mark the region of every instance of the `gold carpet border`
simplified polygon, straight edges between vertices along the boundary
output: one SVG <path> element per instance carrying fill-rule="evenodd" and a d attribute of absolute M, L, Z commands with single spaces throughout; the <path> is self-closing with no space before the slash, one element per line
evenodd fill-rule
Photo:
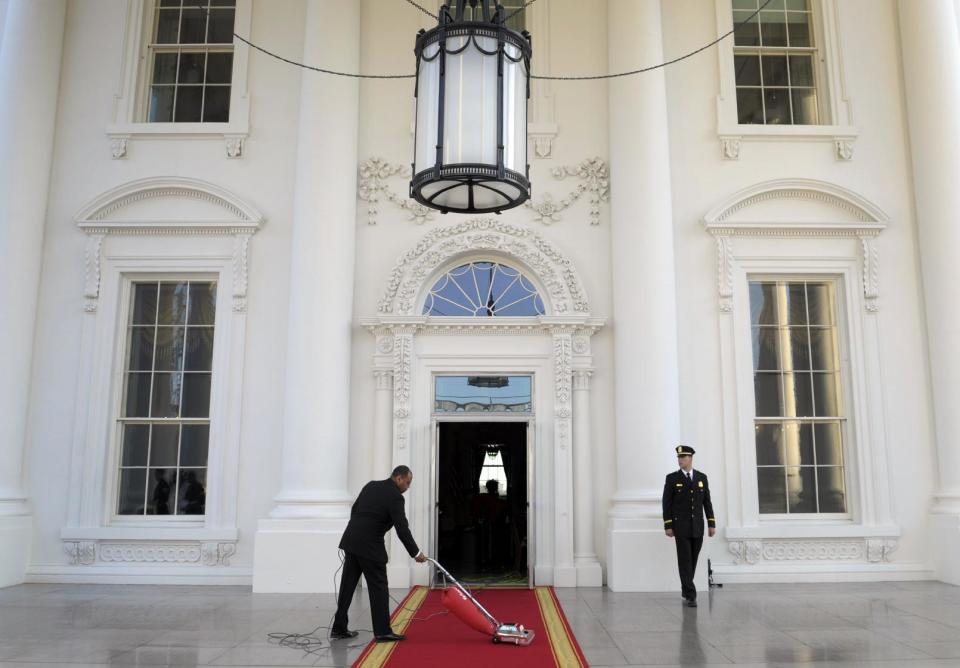
<path fill-rule="evenodd" d="M 395 616 L 391 619 L 391 627 L 394 633 L 403 634 L 425 599 L 429 590 L 422 586 L 417 586 L 397 609 Z M 357 668 L 382 668 L 387 662 L 390 656 L 397 646 L 398 642 L 376 643 L 357 666 Z"/>
<path fill-rule="evenodd" d="M 558 604 L 549 587 L 535 587 L 536 595 L 541 614 L 556 664 L 560 668 L 583 668 L 583 664 L 578 653 L 574 647 L 567 627 L 563 620 L 562 614 L 558 608 Z"/>

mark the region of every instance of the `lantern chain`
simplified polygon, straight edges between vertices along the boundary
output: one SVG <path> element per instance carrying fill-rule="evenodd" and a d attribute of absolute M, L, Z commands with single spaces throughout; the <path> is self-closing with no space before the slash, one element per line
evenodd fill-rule
<path fill-rule="evenodd" d="M 761 6 L 747 18 L 734 25 L 732 29 L 707 44 L 676 58 L 654 65 L 629 71 L 600 75 L 570 76 L 555 76 L 530 74 L 530 79 L 566 81 L 582 81 L 612 79 L 635 75 L 666 67 L 689 58 L 708 49 L 732 35 L 739 29 L 753 20 L 773 0 L 765 0 Z M 305 69 L 335 76 L 363 79 L 414 79 L 416 74 L 364 74 L 338 71 L 299 62 L 282 56 L 256 44 L 233 31 L 233 37 L 259 52 L 286 63 Z M 404 0 L 432 18 L 438 18 L 413 0 Z M 530 0 L 506 17 L 508 19 L 532 5 L 536 0 Z M 203 6 L 194 6 L 194 8 L 204 12 L 209 19 L 209 11 Z"/>

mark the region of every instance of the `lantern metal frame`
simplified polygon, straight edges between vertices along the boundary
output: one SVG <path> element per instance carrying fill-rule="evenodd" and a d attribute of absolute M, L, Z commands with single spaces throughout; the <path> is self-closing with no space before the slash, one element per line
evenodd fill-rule
<path fill-rule="evenodd" d="M 456 0 L 455 14 L 451 2 L 441 7 L 438 17 L 438 26 L 428 31 L 422 30 L 418 32 L 415 48 L 417 63 L 415 97 L 419 98 L 419 78 L 421 61 L 431 62 L 439 57 L 438 126 L 435 160 L 433 166 L 416 173 L 416 154 L 411 168 L 410 196 L 422 205 L 438 210 L 443 214 L 450 212 L 465 213 L 498 213 L 519 206 L 530 198 L 529 161 L 525 160 L 525 174 L 506 167 L 504 163 L 505 134 L 504 111 L 504 59 L 514 63 L 523 61 L 526 69 L 526 88 L 525 105 L 530 97 L 530 61 L 533 46 L 528 31 L 519 32 L 507 27 L 504 7 L 494 1 L 491 9 L 491 0 Z M 474 163 L 443 163 L 444 133 L 445 64 L 447 54 L 457 55 L 472 45 L 483 55 L 497 57 L 497 141 L 496 164 Z M 468 187 L 468 203 L 466 208 L 443 206 L 434 201 L 438 196 L 454 188 Z M 474 188 L 485 188 L 495 192 L 508 201 L 504 206 L 476 207 L 474 203 Z M 490 187 L 487 183 L 507 183 L 521 193 L 513 199 L 501 191 Z M 463 46 L 454 51 L 447 51 L 447 38 L 469 36 Z M 422 189 L 437 181 L 454 183 L 426 197 Z M 477 37 L 497 39 L 497 49 L 491 52 L 480 47 Z M 432 59 L 424 56 L 425 49 L 436 43 L 440 45 Z M 504 47 L 508 44 L 514 46 L 520 53 L 518 58 L 511 57 Z M 528 137 L 528 121 L 524 118 L 524 146 L 526 151 Z M 466 18 L 467 4 L 473 9 L 471 18 Z"/>

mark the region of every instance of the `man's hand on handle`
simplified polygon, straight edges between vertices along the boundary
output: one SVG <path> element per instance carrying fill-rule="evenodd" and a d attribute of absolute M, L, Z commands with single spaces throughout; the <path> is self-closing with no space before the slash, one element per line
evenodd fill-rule
<path fill-rule="evenodd" d="M 414 557 L 415 561 L 419 563 L 423 563 L 427 561 L 428 557 L 421 551 L 416 557 Z"/>

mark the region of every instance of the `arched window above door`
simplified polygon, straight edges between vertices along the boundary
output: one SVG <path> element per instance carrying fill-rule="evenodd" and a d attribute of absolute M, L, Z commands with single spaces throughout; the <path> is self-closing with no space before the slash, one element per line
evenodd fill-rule
<path fill-rule="evenodd" d="M 423 308 L 422 315 L 434 316 L 489 317 L 499 316 L 516 317 L 545 315 L 544 303 L 535 285 L 518 270 L 498 262 L 486 261 L 477 261 L 461 265 L 444 273 L 434 284 L 427 295 Z"/>

